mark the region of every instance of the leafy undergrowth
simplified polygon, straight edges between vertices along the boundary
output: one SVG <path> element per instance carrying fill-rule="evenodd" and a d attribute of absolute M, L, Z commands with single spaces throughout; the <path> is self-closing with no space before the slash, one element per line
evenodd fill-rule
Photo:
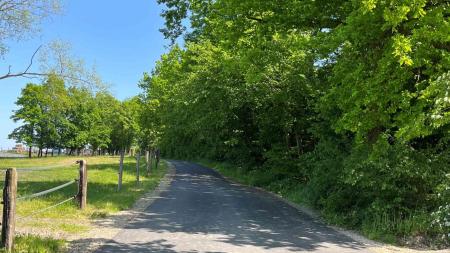
<path fill-rule="evenodd" d="M 208 160 L 197 160 L 196 162 L 210 168 L 214 169 L 224 176 L 245 185 L 259 187 L 274 193 L 292 202 L 316 209 L 320 211 L 321 215 L 328 224 L 335 225 L 345 228 L 358 231 L 370 239 L 381 241 L 387 243 L 416 248 L 433 248 L 431 249 L 445 248 L 450 246 L 446 236 L 439 236 L 442 232 L 430 226 L 435 218 L 433 214 L 420 211 L 402 217 L 398 214 L 394 214 L 374 213 L 367 210 L 363 210 L 343 215 L 326 206 L 318 206 L 311 203 L 307 197 L 309 193 L 306 185 L 301 183 L 296 179 L 285 177 L 280 179 L 279 174 L 267 169 L 257 169 L 244 167 L 222 162 L 216 162 Z"/>
<path fill-rule="evenodd" d="M 140 183 L 136 184 L 136 162 L 134 158 L 130 157 L 125 158 L 124 163 L 123 183 L 121 191 L 117 191 L 119 157 L 82 157 L 87 160 L 88 186 L 87 208 L 83 211 L 79 210 L 75 201 L 70 201 L 62 205 L 39 214 L 26 218 L 32 213 L 74 196 L 77 191 L 76 183 L 45 196 L 17 202 L 17 215 L 16 228 L 21 231 L 34 230 L 41 230 L 48 234 L 56 233 L 66 235 L 79 234 L 89 230 L 89 219 L 103 218 L 110 214 L 130 208 L 139 197 L 144 193 L 155 188 L 166 172 L 167 164 L 163 161 L 157 170 L 153 169 L 150 176 L 145 176 L 145 161 L 141 161 L 140 172 Z M 46 170 L 28 171 L 18 170 L 18 197 L 42 191 L 65 183 L 78 177 L 78 166 L 73 162 L 79 159 L 75 157 L 54 157 L 56 158 L 30 159 L 35 162 L 31 163 L 26 159 L 0 159 L 0 167 L 28 167 L 32 164 L 36 167 L 52 166 L 71 163 L 67 166 L 57 167 Z M 58 252 L 60 241 L 49 238 L 45 239 L 34 236 L 18 237 L 16 244 L 18 252 Z M 40 250 L 34 251 L 25 250 L 28 246 Z"/>

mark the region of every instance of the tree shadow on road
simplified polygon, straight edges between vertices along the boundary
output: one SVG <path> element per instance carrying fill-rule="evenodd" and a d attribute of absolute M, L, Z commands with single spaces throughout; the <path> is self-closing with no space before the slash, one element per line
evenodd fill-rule
<path fill-rule="evenodd" d="M 365 246 L 338 232 L 270 195 L 245 187 L 227 182 L 215 172 L 202 166 L 176 161 L 177 173 L 169 191 L 164 192 L 146 211 L 141 213 L 131 222 L 112 240 L 108 242 L 96 252 L 181 252 L 200 252 L 214 252 L 208 250 L 221 250 L 216 252 L 262 252 L 266 251 L 283 252 L 313 251 L 328 252 L 349 252 L 364 251 Z M 178 241 L 184 245 L 175 245 Z"/>

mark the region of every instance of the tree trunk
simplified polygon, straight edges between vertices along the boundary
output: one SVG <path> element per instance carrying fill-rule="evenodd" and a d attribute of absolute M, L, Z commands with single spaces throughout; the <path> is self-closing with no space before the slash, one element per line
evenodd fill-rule
<path fill-rule="evenodd" d="M 122 150 L 120 154 L 119 172 L 118 175 L 118 191 L 120 191 L 122 187 L 122 183 L 123 167 L 123 163 L 125 150 Z"/>
<path fill-rule="evenodd" d="M 32 146 L 30 146 L 28 152 L 28 157 L 31 158 L 32 156 Z"/>
<path fill-rule="evenodd" d="M 297 132 L 295 132 L 295 134 L 297 149 L 298 157 L 299 157 L 303 154 L 302 145 L 302 141 Z"/>
<path fill-rule="evenodd" d="M 286 133 L 285 135 L 286 147 L 289 152 L 290 149 L 290 144 L 289 137 L 290 139 L 289 133 Z"/>
<path fill-rule="evenodd" d="M 153 150 L 151 147 L 150 152 L 149 166 L 148 168 L 147 175 L 150 175 L 151 174 L 153 159 Z"/>
<path fill-rule="evenodd" d="M 140 150 L 138 153 L 137 151 L 136 164 L 136 176 L 137 184 L 139 184 L 140 180 L 140 174 L 139 176 L 140 170 L 140 154 L 141 156 L 140 152 L 141 154 Z"/>

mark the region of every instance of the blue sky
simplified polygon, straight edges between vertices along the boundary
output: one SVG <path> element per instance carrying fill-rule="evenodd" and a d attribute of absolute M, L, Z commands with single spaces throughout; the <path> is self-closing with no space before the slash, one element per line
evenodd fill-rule
<path fill-rule="evenodd" d="M 161 7 L 153 0 L 114 1 L 100 0 L 67 0 L 65 5 L 63 13 L 44 22 L 41 26 L 41 32 L 24 41 L 8 43 L 10 49 L 4 59 L 0 59 L 0 73 L 7 72 L 7 66 L 12 65 L 13 70 L 19 71 L 28 64 L 30 57 L 39 45 L 48 43 L 54 40 L 68 41 L 72 46 L 73 54 L 85 60 L 87 66 L 95 65 L 98 72 L 104 81 L 111 84 L 111 92 L 120 100 L 136 95 L 140 92 L 137 84 L 143 72 L 150 72 L 155 63 L 166 50 L 168 43 L 158 31 L 163 27 L 163 20 L 160 16 Z M 7 136 L 17 125 L 13 123 L 10 117 L 15 107 L 14 102 L 20 94 L 21 88 L 31 80 L 20 78 L 8 78 L 0 81 L 0 148 L 8 148 L 14 145 L 14 140 L 8 140 Z"/>

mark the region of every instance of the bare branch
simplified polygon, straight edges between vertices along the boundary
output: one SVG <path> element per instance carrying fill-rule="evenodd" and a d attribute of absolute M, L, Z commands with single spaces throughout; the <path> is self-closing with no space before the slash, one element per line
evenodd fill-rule
<path fill-rule="evenodd" d="M 9 66 L 7 74 L 0 76 L 0 80 L 10 78 L 17 77 L 30 78 L 43 77 L 47 77 L 55 73 L 48 73 L 30 72 L 30 70 L 33 64 L 35 56 L 36 56 L 38 52 L 42 47 L 42 45 L 40 45 L 35 51 L 32 56 L 29 64 L 24 71 L 16 73 L 11 73 L 11 65 Z M 69 79 L 91 85 L 92 84 L 90 81 L 72 76 L 68 75 L 64 75 L 61 70 L 61 72 L 58 76 L 62 78 Z"/>
<path fill-rule="evenodd" d="M 36 56 L 37 52 L 41 49 L 42 45 L 40 45 L 35 51 L 32 56 L 30 60 L 30 63 L 24 72 L 24 73 L 28 72 L 28 71 L 31 67 L 33 64 L 34 57 Z"/>
<path fill-rule="evenodd" d="M 28 75 L 30 74 L 29 71 L 33 64 L 33 61 L 38 51 L 41 49 L 42 45 L 40 45 L 35 51 L 32 56 L 29 64 L 25 70 L 21 72 L 13 74 L 11 72 L 11 66 L 9 66 L 8 73 L 2 76 L 0 76 L 0 80 L 13 77 L 18 77 Z"/>

